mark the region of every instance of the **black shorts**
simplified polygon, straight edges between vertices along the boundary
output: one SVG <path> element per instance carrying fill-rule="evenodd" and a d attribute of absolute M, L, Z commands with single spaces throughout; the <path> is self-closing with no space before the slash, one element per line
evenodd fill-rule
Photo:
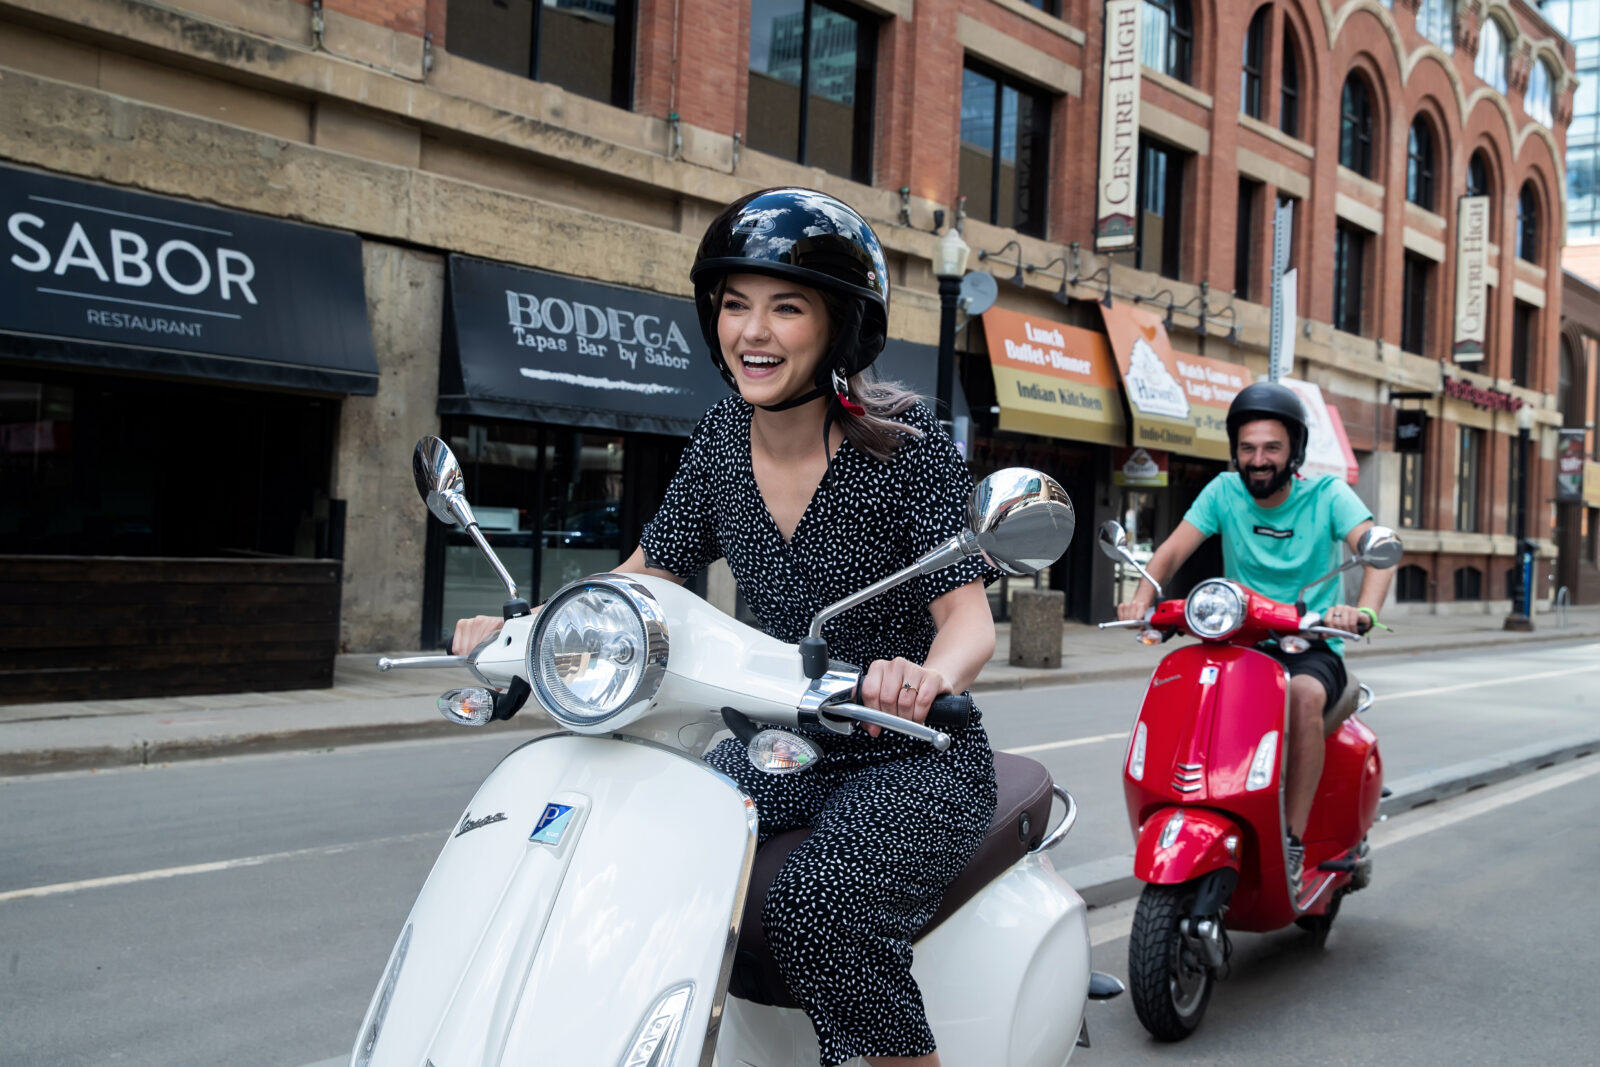
<path fill-rule="evenodd" d="M 1291 678 L 1307 674 L 1316 679 L 1323 687 L 1327 695 L 1324 711 L 1334 706 L 1343 694 L 1348 682 L 1347 671 L 1342 657 L 1328 648 L 1324 642 L 1316 641 L 1304 652 L 1296 654 L 1287 653 L 1275 645 L 1266 646 L 1261 649 L 1287 666 Z"/>

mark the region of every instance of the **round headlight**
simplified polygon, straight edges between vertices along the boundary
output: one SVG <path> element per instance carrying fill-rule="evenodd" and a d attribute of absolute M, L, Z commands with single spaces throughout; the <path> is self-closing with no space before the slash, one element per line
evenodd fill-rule
<path fill-rule="evenodd" d="M 649 589 L 623 576 L 605 575 L 573 584 L 552 597 L 541 611 L 529 653 L 529 674 L 539 701 L 555 720 L 569 726 L 593 726 L 654 695 L 663 674 L 668 651 L 663 615 Z"/>
<path fill-rule="evenodd" d="M 1245 596 L 1238 586 L 1231 582 L 1220 580 L 1209 580 L 1198 585 L 1188 596 L 1185 606 L 1185 621 L 1191 632 L 1203 638 L 1216 639 L 1230 635 L 1242 626 L 1246 609 Z"/>

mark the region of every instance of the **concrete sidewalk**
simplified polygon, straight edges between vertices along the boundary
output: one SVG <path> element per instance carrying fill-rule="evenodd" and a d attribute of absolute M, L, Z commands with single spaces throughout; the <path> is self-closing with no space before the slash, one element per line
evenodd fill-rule
<path fill-rule="evenodd" d="M 467 674 L 456 671 L 376 671 L 376 652 L 338 656 L 332 689 L 141 699 L 0 705 L 0 775 L 155 763 L 242 753 L 320 748 L 433 735 L 460 735 L 460 728 L 446 722 L 435 711 L 436 694 L 454 685 L 467 684 Z M 1600 639 L 1600 608 L 1572 609 L 1567 626 L 1559 629 L 1553 616 L 1538 615 L 1534 633 L 1504 632 L 1500 615 L 1402 615 L 1390 620 L 1394 630 L 1348 648 L 1353 660 L 1372 655 L 1422 654 L 1433 651 L 1528 645 L 1537 642 Z M 1052 671 L 1012 667 L 1008 664 L 1009 625 L 999 625 L 997 652 L 973 688 L 978 692 L 1123 679 L 1149 672 L 1167 650 L 1140 645 L 1129 631 L 1068 624 L 1063 637 L 1063 666 Z M 519 716 L 502 728 L 538 729 L 546 724 L 535 716 Z"/>

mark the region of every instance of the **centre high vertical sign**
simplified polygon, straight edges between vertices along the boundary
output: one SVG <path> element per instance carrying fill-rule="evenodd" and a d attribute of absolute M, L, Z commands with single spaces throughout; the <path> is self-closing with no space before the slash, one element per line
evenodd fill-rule
<path fill-rule="evenodd" d="M 1140 21 L 1142 0 L 1107 0 L 1105 7 L 1105 39 L 1101 91 L 1099 162 L 1097 184 L 1097 205 L 1094 248 L 1100 252 L 1132 249 L 1137 245 L 1137 203 L 1140 78 Z"/>

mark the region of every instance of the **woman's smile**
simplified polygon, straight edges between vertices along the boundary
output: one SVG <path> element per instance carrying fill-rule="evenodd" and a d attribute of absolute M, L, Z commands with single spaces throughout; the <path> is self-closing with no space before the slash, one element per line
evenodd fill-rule
<path fill-rule="evenodd" d="M 753 405 L 777 404 L 809 388 L 829 338 L 829 316 L 818 291 L 784 279 L 763 275 L 741 274 L 728 277 L 721 294 L 717 330 L 725 359 L 735 375 L 742 396 Z"/>

